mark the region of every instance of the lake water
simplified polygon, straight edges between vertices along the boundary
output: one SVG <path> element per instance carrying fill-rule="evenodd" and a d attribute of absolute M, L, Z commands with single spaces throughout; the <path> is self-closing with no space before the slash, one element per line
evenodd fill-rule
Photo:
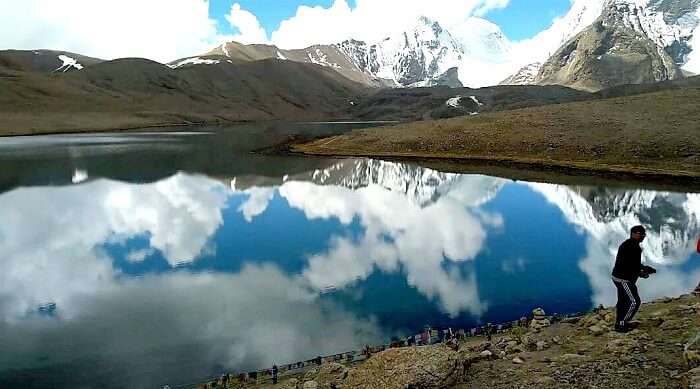
<path fill-rule="evenodd" d="M 158 387 L 199 382 L 215 374 L 263 368 L 353 350 L 419 331 L 425 326 L 461 328 L 516 319 L 541 305 L 548 313 L 571 313 L 614 303 L 615 291 L 609 276 L 617 247 L 626 237 L 628 228 L 638 223 L 648 226 L 648 239 L 643 243 L 645 259 L 659 269 L 657 276 L 639 283 L 643 299 L 686 294 L 700 281 L 700 260 L 693 250 L 700 230 L 700 194 L 659 191 L 631 186 L 559 185 L 518 181 L 480 175 L 449 174 L 407 164 L 367 160 L 337 160 L 260 155 L 249 152 L 301 131 L 315 136 L 345 131 L 356 125 L 286 124 L 277 123 L 170 133 L 145 132 L 124 134 L 74 135 L 0 139 L 0 387 Z"/>

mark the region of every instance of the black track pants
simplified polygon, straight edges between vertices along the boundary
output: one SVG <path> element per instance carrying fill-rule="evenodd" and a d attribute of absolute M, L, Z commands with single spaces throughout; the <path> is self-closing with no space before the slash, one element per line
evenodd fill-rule
<path fill-rule="evenodd" d="M 617 305 L 617 313 L 616 324 L 621 325 L 626 325 L 634 317 L 640 306 L 641 302 L 636 285 L 635 283 L 616 279 L 612 279 L 617 289 L 618 300 Z"/>

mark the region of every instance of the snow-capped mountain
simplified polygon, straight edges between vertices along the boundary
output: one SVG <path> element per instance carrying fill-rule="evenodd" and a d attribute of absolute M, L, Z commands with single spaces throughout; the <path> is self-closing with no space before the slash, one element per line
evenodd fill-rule
<path fill-rule="evenodd" d="M 691 2 L 651 0 L 607 0 L 602 15 L 590 26 L 563 45 L 543 66 L 535 82 L 542 84 L 556 84 L 567 85 L 583 89 L 597 90 L 621 84 L 634 84 L 655 82 L 683 78 L 682 68 L 689 60 L 689 55 L 692 51 L 690 44 L 693 32 L 699 23 L 698 12 L 699 2 Z"/>
<path fill-rule="evenodd" d="M 530 64 L 501 83 L 506 84 L 558 84 L 593 90 L 626 83 L 645 83 L 679 78 L 686 74 L 700 72 L 700 58 L 692 49 L 698 38 L 693 34 L 700 21 L 700 2 L 679 0 L 576 0 L 565 17 L 554 22 L 553 26 L 531 40 L 518 44 L 516 50 L 523 59 L 529 51 L 541 65 Z M 530 77 L 536 71 L 536 77 Z"/>
<path fill-rule="evenodd" d="M 432 80 L 439 78 L 452 68 L 459 67 L 465 55 L 463 46 L 447 31 L 441 27 L 439 23 L 423 17 L 415 28 L 385 39 L 381 42 L 370 45 L 357 41 L 347 41 L 337 45 L 340 49 L 351 61 L 359 71 L 364 72 L 381 79 L 391 80 L 396 86 L 425 86 Z"/>
<path fill-rule="evenodd" d="M 534 83 L 542 66 L 561 46 L 593 23 L 601 14 L 607 0 L 575 0 L 570 9 L 563 17 L 555 20 L 551 26 L 534 37 L 525 41 L 519 42 L 513 45 L 513 56 L 511 60 L 516 66 L 517 71 L 500 82 L 504 85 L 524 85 Z"/>
<path fill-rule="evenodd" d="M 676 78 L 688 73 L 700 73 L 700 50 L 692 51 L 700 36 L 694 32 L 700 22 L 699 0 L 574 0 L 570 9 L 563 17 L 556 19 L 548 29 L 525 41 L 511 42 L 495 24 L 480 18 L 472 17 L 448 28 L 439 22 L 422 17 L 412 27 L 377 42 L 367 42 L 351 39 L 336 44 L 316 45 L 302 49 L 284 50 L 272 45 L 244 45 L 234 42 L 226 43 L 201 56 L 207 60 L 215 60 L 210 56 L 222 56 L 234 61 L 250 61 L 271 58 L 311 63 L 330 68 L 357 82 L 372 86 L 410 87 L 439 85 L 479 87 L 499 84 L 560 84 L 587 89 L 597 89 L 622 83 L 642 83 Z M 605 76 L 614 73 L 632 75 L 620 78 Z M 650 67 L 639 69 L 650 62 L 654 64 Z M 624 55 L 616 57 L 622 50 Z"/>
<path fill-rule="evenodd" d="M 510 43 L 497 26 L 483 19 L 471 18 L 458 28 L 473 31 L 467 38 L 458 39 L 438 22 L 421 17 L 413 28 L 397 33 L 378 42 L 367 42 L 351 39 L 332 45 L 316 45 L 303 49 L 285 50 L 269 45 L 244 45 L 234 42 L 225 43 L 202 56 L 224 56 L 232 59 L 248 61 L 272 58 L 311 63 L 331 68 L 351 79 L 368 85 L 400 87 L 433 86 L 438 84 L 459 87 L 464 85 L 481 86 L 499 81 L 479 76 L 478 69 L 488 68 L 490 63 L 501 61 L 508 57 Z"/>

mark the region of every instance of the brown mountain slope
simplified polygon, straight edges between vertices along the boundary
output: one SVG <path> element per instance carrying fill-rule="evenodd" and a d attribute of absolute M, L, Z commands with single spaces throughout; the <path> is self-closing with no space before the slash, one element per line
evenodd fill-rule
<path fill-rule="evenodd" d="M 564 85 L 585 90 L 596 91 L 618 85 L 651 83 L 682 78 L 683 74 L 679 67 L 665 50 L 659 48 L 644 30 L 634 29 L 629 20 L 636 15 L 637 9 L 631 9 L 629 4 L 610 3 L 596 22 L 566 43 L 548 60 L 543 65 L 535 79 L 535 83 Z"/>
<path fill-rule="evenodd" d="M 229 63 L 173 69 L 158 63 L 141 59 L 121 59 L 90 66 L 79 72 L 46 75 L 36 73 L 7 70 L 0 77 L 0 134 L 111 129 L 160 124 L 241 120 L 267 120 L 271 119 L 302 120 L 326 119 L 337 117 L 349 102 L 350 97 L 362 92 L 363 87 L 330 70 L 318 66 L 287 61 L 269 60 L 238 64 Z"/>
<path fill-rule="evenodd" d="M 367 129 L 294 147 L 296 151 L 310 154 L 383 157 L 393 157 L 405 159 L 431 159 L 456 162 L 455 170 L 461 170 L 460 164 L 477 163 L 496 163 L 511 166 L 527 166 L 536 168 L 612 172 L 630 172 L 635 174 L 681 176 L 698 182 L 700 177 L 700 111 L 696 108 L 700 100 L 700 87 L 684 87 L 658 92 L 625 97 L 552 105 L 435 121 L 427 121 L 386 128 Z"/>
<path fill-rule="evenodd" d="M 364 72 L 348 59 L 348 56 L 341 52 L 337 45 L 315 45 L 303 49 L 287 50 L 281 49 L 276 46 L 260 44 L 246 45 L 236 42 L 230 42 L 215 48 L 202 56 L 222 56 L 235 61 L 252 61 L 273 58 L 298 62 L 316 64 L 334 70 L 353 81 L 372 87 L 380 87 L 389 85 L 388 83 L 373 77 Z"/>

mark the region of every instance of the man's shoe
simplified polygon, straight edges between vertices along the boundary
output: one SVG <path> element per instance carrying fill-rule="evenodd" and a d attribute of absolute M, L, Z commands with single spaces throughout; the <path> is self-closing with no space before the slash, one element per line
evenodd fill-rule
<path fill-rule="evenodd" d="M 629 327 L 630 326 L 616 324 L 614 328 L 614 331 L 620 333 L 627 333 L 631 331 L 633 329 Z"/>
<path fill-rule="evenodd" d="M 626 327 L 630 329 L 631 330 L 637 329 L 641 324 L 641 323 L 637 321 L 633 321 L 628 323 L 627 323 Z"/>

